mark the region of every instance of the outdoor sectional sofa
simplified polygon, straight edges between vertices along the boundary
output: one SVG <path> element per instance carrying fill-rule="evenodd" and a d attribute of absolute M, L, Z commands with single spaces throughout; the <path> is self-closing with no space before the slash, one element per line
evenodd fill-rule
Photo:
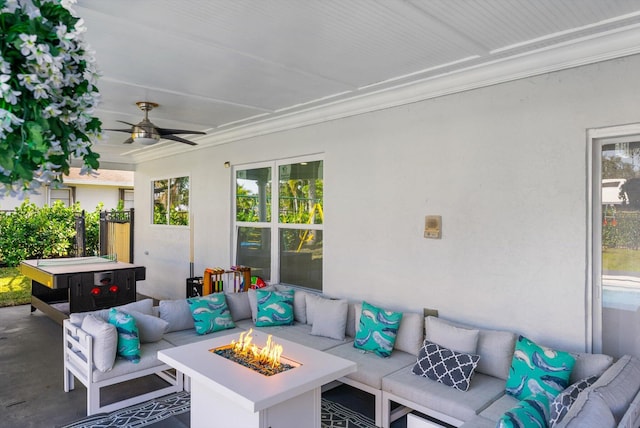
<path fill-rule="evenodd" d="M 156 358 L 157 351 L 223 335 L 238 334 L 252 328 L 354 361 L 359 365 L 357 371 L 339 380 L 373 395 L 375 399 L 375 424 L 387 428 L 392 421 L 408 412 L 415 411 L 431 419 L 466 428 L 494 427 L 507 412 L 517 407 L 520 401 L 505 391 L 510 373 L 521 356 L 517 350 L 518 337 L 514 332 L 483 329 L 409 312 L 403 312 L 391 354 L 387 358 L 354 347 L 364 303 L 329 298 L 311 292 L 295 290 L 293 301 L 294 324 L 275 326 L 255 326 L 260 312 L 255 290 L 245 293 L 226 294 L 226 303 L 235 327 L 202 335 L 196 333 L 193 316 L 186 299 L 161 301 L 154 308 L 150 299 L 139 301 L 119 308 L 134 317 L 138 326 L 141 344 L 141 360 L 136 364 L 115 356 L 114 345 L 118 337 L 105 321 L 109 316 L 109 310 L 72 314 L 64 323 L 64 357 L 65 391 L 73 389 L 74 376 L 87 387 L 87 413 L 92 414 L 124 407 L 175 391 L 189 388 L 189 381 Z M 612 357 L 599 354 L 572 353 L 575 362 L 568 382 L 571 386 L 563 392 L 562 421 L 554 426 L 563 427 L 614 427 L 637 428 L 640 423 L 640 359 L 627 355 L 614 362 Z M 437 344 L 438 352 L 452 351 L 456 357 L 470 350 L 479 357 L 474 370 L 468 377 L 468 390 L 461 390 L 414 373 L 417 361 L 424 358 L 427 344 Z M 156 373 L 169 383 L 161 390 L 103 406 L 100 402 L 100 388 L 138 378 Z M 588 378 L 591 383 L 585 386 L 583 381 Z M 290 287 L 276 286 L 281 291 Z"/>

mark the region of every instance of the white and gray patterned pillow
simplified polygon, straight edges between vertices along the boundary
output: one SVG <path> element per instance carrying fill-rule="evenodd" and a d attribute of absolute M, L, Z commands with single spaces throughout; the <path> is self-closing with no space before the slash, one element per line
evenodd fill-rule
<path fill-rule="evenodd" d="M 555 425 L 560 423 L 578 397 L 579 394 L 595 383 L 599 376 L 592 376 L 580 380 L 569 386 L 559 394 L 555 398 L 550 404 L 550 414 L 549 427 L 554 427 Z"/>
<path fill-rule="evenodd" d="M 413 373 L 425 377 L 452 387 L 462 391 L 467 391 L 469 387 L 470 381 L 477 366 L 480 356 L 472 354 L 468 354 L 457 352 L 441 346 L 435 343 L 425 340 L 423 345 L 419 352 L 416 363 L 413 368 Z"/>

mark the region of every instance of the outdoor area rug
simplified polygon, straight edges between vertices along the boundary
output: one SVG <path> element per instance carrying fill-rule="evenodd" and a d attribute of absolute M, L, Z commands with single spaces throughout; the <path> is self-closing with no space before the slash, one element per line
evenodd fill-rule
<path fill-rule="evenodd" d="M 183 391 L 181 392 L 172 394 L 137 405 L 132 406 L 106 414 L 93 415 L 66 426 L 63 428 L 83 428 L 144 427 L 179 414 L 190 411 L 190 397 L 188 392 Z"/>
<path fill-rule="evenodd" d="M 117 428 L 129 427 L 134 428 L 148 426 L 160 421 L 189 411 L 190 407 L 189 392 L 180 392 L 147 402 L 109 413 L 91 416 L 66 426 L 62 428 Z M 342 405 L 323 398 L 321 404 L 321 428 L 375 428 L 374 421 L 369 418 Z"/>
<path fill-rule="evenodd" d="M 322 428 L 376 428 L 373 420 L 338 403 L 333 402 L 326 399 L 322 398 L 321 406 L 322 410 L 321 415 L 321 424 Z"/>

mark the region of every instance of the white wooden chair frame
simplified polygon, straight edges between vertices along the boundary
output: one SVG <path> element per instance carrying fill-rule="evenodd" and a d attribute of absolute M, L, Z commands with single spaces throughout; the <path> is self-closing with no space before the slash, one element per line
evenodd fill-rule
<path fill-rule="evenodd" d="M 87 388 L 87 416 L 103 412 L 109 412 L 140 403 L 152 399 L 183 390 L 183 374 L 164 364 L 98 381 L 93 380 L 93 337 L 67 320 L 63 320 L 63 328 L 64 391 L 68 392 L 74 389 L 74 378 L 78 379 Z M 101 388 L 146 376 L 154 374 L 168 382 L 169 386 L 102 406 L 100 404 L 100 392 Z"/>

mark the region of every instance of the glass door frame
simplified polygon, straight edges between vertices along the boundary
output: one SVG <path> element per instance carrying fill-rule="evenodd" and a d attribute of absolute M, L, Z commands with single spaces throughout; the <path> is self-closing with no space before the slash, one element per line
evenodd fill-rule
<path fill-rule="evenodd" d="M 587 352 L 601 353 L 603 345 L 602 334 L 602 306 L 603 302 L 602 289 L 602 191 L 602 148 L 604 144 L 616 143 L 616 139 L 640 139 L 640 123 L 591 129 L 587 129 L 587 262 L 586 274 L 587 278 L 586 297 L 586 344 Z"/>

